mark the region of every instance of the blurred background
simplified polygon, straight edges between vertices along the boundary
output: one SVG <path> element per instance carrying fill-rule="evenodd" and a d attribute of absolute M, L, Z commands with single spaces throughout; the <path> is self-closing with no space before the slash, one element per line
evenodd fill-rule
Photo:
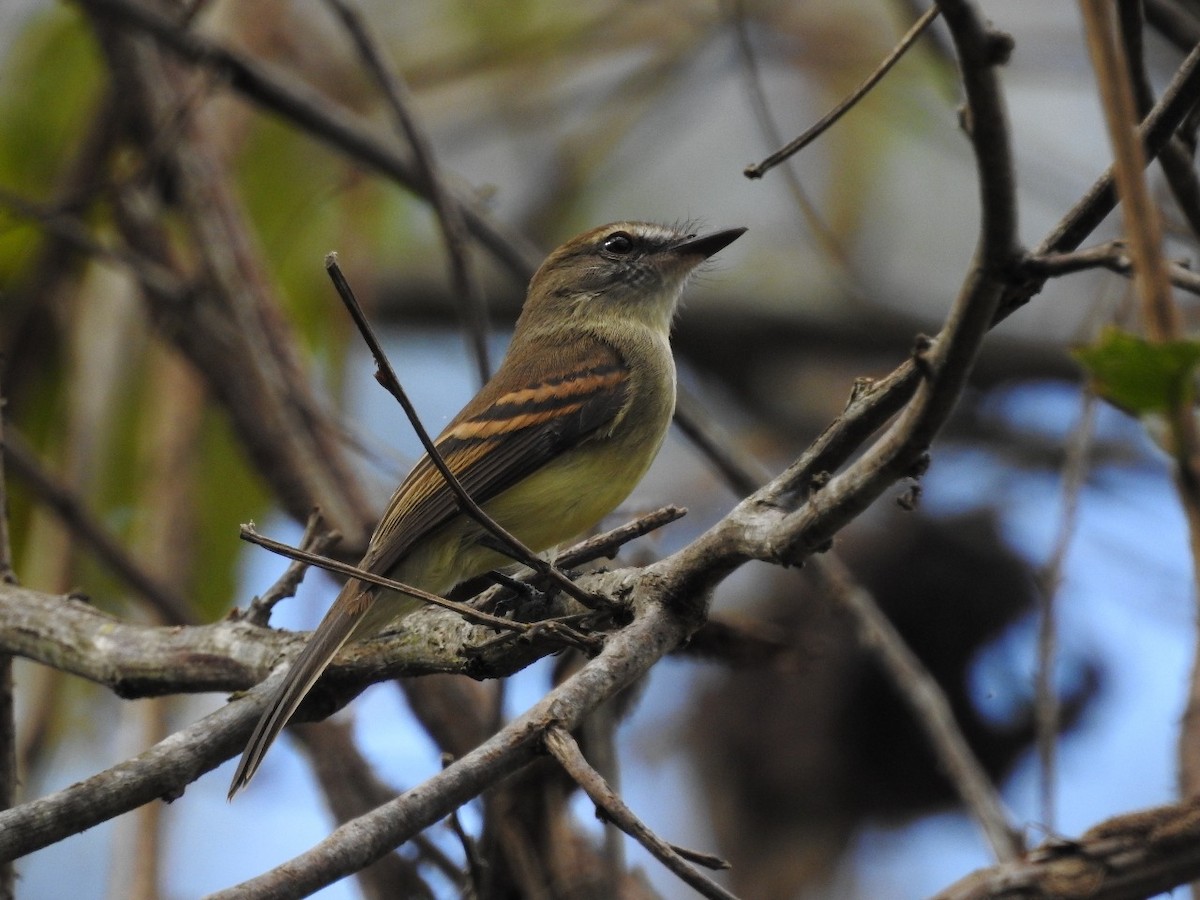
<path fill-rule="evenodd" d="M 111 613 L 147 622 L 213 621 L 267 589 L 285 564 L 236 538 L 240 522 L 293 542 L 312 486 L 281 478 L 280 451 L 250 412 L 259 374 L 219 371 L 237 353 L 190 320 L 187 274 L 213 267 L 197 190 L 162 161 L 185 146 L 242 242 L 232 248 L 246 291 L 273 304 L 257 325 L 288 348 L 282 374 L 331 427 L 310 434 L 326 485 L 345 485 L 343 520 L 364 528 L 416 455 L 418 443 L 384 391 L 323 274 L 323 255 L 333 249 L 386 338 L 396 370 L 432 431 L 448 420 L 478 387 L 477 363 L 463 331 L 436 222 L 425 200 L 229 90 L 220 78 L 176 68 L 156 100 L 120 64 L 142 51 L 91 5 L 9 0 L 0 9 L 0 346 L 9 430 L 27 462 L 7 467 L 17 572 L 28 588 L 82 592 Z M 491 364 L 500 357 L 525 288 L 521 265 L 589 226 L 624 218 L 750 228 L 690 288 L 675 339 L 682 380 L 728 442 L 769 475 L 780 471 L 842 410 L 856 378 L 883 376 L 904 360 L 917 333 L 936 331 L 969 264 L 977 233 L 977 191 L 947 34 L 937 22 L 871 95 L 790 164 L 752 182 L 741 171 L 810 125 L 872 71 L 924 8 L 904 1 L 814 2 L 366 2 L 358 7 L 413 92 L 413 105 L 447 179 L 522 249 L 503 260 L 474 244 L 470 258 L 488 299 Z M 963 404 L 936 445 L 916 511 L 900 508 L 901 484 L 837 539 L 835 547 L 943 683 L 967 736 L 1033 843 L 1176 797 L 1176 741 L 1196 633 L 1185 530 L 1166 461 L 1133 419 L 1086 401 L 1069 351 L 1123 311 L 1129 285 L 1117 275 L 1085 273 L 1058 280 L 991 335 Z M 761 661 L 673 657 L 654 669 L 617 734 L 624 797 L 666 840 L 729 858 L 725 883 L 744 897 L 924 897 L 991 860 L 981 833 L 956 804 L 917 728 L 855 639 L 853 626 L 802 572 L 747 565 L 717 593 L 714 615 L 765 626 L 785 650 Z M 237 802 L 225 803 L 229 765 L 199 780 L 180 798 L 91 830 L 20 861 L 19 897 L 59 897 L 193 897 L 251 876 L 308 848 L 335 827 L 322 791 L 297 744 L 284 739 Z M 1004 72 L 1019 179 L 1022 240 L 1034 245 L 1108 165 L 1109 150 L 1075 5 L 995 0 L 982 5 L 1017 44 Z M 24 799 L 40 796 L 127 758 L 224 702 L 223 695 L 123 702 L 104 689 L 35 665 L 18 664 L 19 748 Z M 342 27 L 320 0 L 210 1 L 194 7 L 192 28 L 346 110 L 403 151 L 378 92 Z M 688 517 L 623 552 L 627 564 L 681 548 L 739 499 L 704 457 L 676 430 L 644 484 L 608 525 L 668 502 L 688 506 Z M 413 719 L 404 692 L 378 684 L 340 715 L 382 780 L 401 790 L 440 768 L 439 747 Z M 1047 786 L 1032 747 L 1038 602 L 1053 595 L 1060 633 L 1053 677 L 1063 711 L 1057 773 Z M 174 603 L 150 603 L 79 534 L 81 517 L 116 539 Z M 331 578 L 313 572 L 272 624 L 311 628 L 337 591 Z M 508 715 L 524 709 L 558 677 L 551 659 L 512 678 L 495 700 Z M 692 896 L 630 841 L 631 895 Z M 1087 428 L 1077 518 L 1065 515 L 1064 460 Z M 1153 83 L 1160 89 L 1184 54 L 1150 31 L 1145 48 Z M 589 802 L 564 796 L 573 832 L 586 843 L 600 840 Z M 182 289 L 148 297 L 149 259 L 176 272 Z M 74 524 L 52 510 L 40 474 L 74 502 Z M 461 841 L 441 827 L 430 843 L 461 865 Z M 1195 255 L 1166 204 L 1173 254 Z M 479 832 L 486 813 L 474 804 L 461 813 L 466 831 Z M 450 879 L 432 874 L 433 896 L 458 895 Z M 68 221 L 108 253 L 63 236 Z M 246 329 L 232 291 L 227 325 Z M 359 896 L 349 880 L 321 896 Z M 1112 221 L 1088 243 L 1115 237 Z"/>

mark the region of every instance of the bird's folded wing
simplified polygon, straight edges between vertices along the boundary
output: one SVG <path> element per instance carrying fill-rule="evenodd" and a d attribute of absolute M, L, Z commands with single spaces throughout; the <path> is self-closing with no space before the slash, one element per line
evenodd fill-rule
<path fill-rule="evenodd" d="M 501 369 L 462 412 L 450 423 L 435 443 L 447 465 L 476 503 L 485 503 L 565 452 L 596 435 L 609 432 L 628 402 L 630 373 L 627 364 L 613 348 L 595 339 L 574 340 L 569 347 L 554 349 L 552 373 Z M 376 572 L 386 572 L 419 538 L 448 521 L 459 509 L 458 499 L 426 454 L 397 489 L 373 539 L 363 567 Z"/>

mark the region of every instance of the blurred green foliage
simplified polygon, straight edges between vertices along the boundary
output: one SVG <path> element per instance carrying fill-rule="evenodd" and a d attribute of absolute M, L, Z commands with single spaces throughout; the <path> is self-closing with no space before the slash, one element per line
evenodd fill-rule
<path fill-rule="evenodd" d="M 1154 342 L 1114 327 L 1108 327 L 1092 345 L 1074 350 L 1074 355 L 1087 372 L 1098 394 L 1119 408 L 1138 416 L 1154 413 L 1163 413 L 1192 402 L 1195 392 L 1195 372 L 1200 359 L 1200 341 L 1190 340 Z"/>

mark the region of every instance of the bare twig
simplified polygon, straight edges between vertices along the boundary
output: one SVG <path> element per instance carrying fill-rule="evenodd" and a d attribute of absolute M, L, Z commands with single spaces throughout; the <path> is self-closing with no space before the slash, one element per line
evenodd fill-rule
<path fill-rule="evenodd" d="M 1190 7 L 1175 0 L 1144 0 L 1144 11 L 1147 22 L 1182 52 L 1188 53 L 1200 43 L 1200 21 Z"/>
<path fill-rule="evenodd" d="M 536 554 L 515 536 L 489 516 L 469 494 L 446 463 L 395 374 L 370 324 L 337 263 L 335 254 L 330 253 L 326 260 L 327 271 L 341 298 L 372 354 L 377 366 L 376 379 L 399 402 L 431 461 L 456 497 L 463 513 L 479 524 L 511 551 L 510 557 L 548 578 L 560 589 L 589 608 L 603 607 L 608 603 L 607 599 L 589 595 L 553 565 Z"/>
<path fill-rule="evenodd" d="M 823 250 L 834 262 L 849 297 L 860 302 L 866 294 L 853 270 L 851 260 L 838 236 L 832 231 L 802 185 L 798 174 L 790 164 L 782 167 L 784 181 L 801 214 L 802 219 Z M 757 59 L 747 26 L 745 4 L 742 0 L 732 0 L 730 12 L 738 51 L 750 95 L 752 108 L 767 147 L 779 146 L 785 140 L 768 102 Z M 750 166 L 746 171 L 747 177 L 759 177 L 749 175 Z"/>
<path fill-rule="evenodd" d="M 683 517 L 688 512 L 684 507 L 669 505 L 642 515 L 627 523 L 597 535 L 587 538 L 564 550 L 555 557 L 554 564 L 560 569 L 570 569 L 603 557 L 611 559 L 626 544 Z"/>
<path fill-rule="evenodd" d="M 524 634 L 529 632 L 536 626 L 495 616 L 417 588 L 330 558 L 323 557 L 270 539 L 260 534 L 250 525 L 243 525 L 239 536 L 244 540 L 291 559 L 344 575 L 419 599 L 426 603 L 456 612 L 469 621 L 501 630 Z M 582 643 L 587 644 L 586 639 L 580 636 Z"/>
<path fill-rule="evenodd" d="M 485 865 L 480 855 L 477 843 L 467 832 L 463 825 L 457 809 L 447 817 L 448 827 L 458 840 L 467 863 L 467 876 L 470 883 L 477 893 L 484 882 L 483 874 L 485 870 Z M 452 757 L 443 756 L 445 763 L 452 761 Z"/>
<path fill-rule="evenodd" d="M 1027 257 L 1021 265 L 1032 276 L 1044 279 L 1097 269 L 1104 269 L 1129 277 L 1133 271 L 1133 264 L 1124 241 L 1114 241 L 1071 252 L 1046 254 Z M 1193 294 L 1200 295 L 1200 274 L 1177 262 L 1168 262 L 1168 277 L 1172 285 Z"/>
<path fill-rule="evenodd" d="M 99 19 L 97 33 L 110 64 L 115 90 L 121 93 L 130 128 L 156 135 L 165 123 L 179 128 L 178 139 L 154 147 L 159 156 L 147 159 L 158 174 L 168 173 L 173 190 L 163 193 L 161 179 L 145 178 L 124 183 L 114 197 L 116 221 L 126 242 L 184 276 L 194 287 L 184 304 L 147 293 L 153 324 L 201 371 L 213 396 L 228 410 L 239 438 L 286 508 L 302 521 L 313 505 L 321 505 L 328 520 L 354 542 L 365 541 L 372 510 L 360 480 L 349 466 L 339 430 L 333 425 L 304 370 L 300 351 L 283 311 L 275 282 L 267 270 L 239 198 L 234 194 L 225 156 L 214 148 L 219 141 L 214 119 L 190 108 L 196 99 L 189 69 L 155 43 L 139 39 L 136 31 L 106 28 L 91 6 L 84 7 Z M 165 229 L 163 212 L 178 208 L 195 252 L 188 260 Z"/>
<path fill-rule="evenodd" d="M 447 250 L 453 291 L 469 336 L 477 365 L 480 384 L 486 382 L 491 373 L 487 348 L 488 318 L 486 299 L 472 268 L 467 230 L 462 208 L 451 196 L 441 175 L 430 141 L 416 119 L 408 86 L 402 77 L 387 64 L 380 49 L 357 12 L 344 0 L 327 0 L 350 34 L 367 68 L 380 86 L 396 119 L 410 146 L 419 179 L 425 186 L 439 223 Z"/>
<path fill-rule="evenodd" d="M 1200 92 L 1200 44 L 1196 44 L 1182 63 L 1154 108 L 1137 129 L 1137 136 L 1144 149 L 1146 161 L 1156 158 L 1197 103 Z M 1075 205 L 1032 251 L 1033 256 L 1074 251 L 1116 207 L 1115 165 L 1102 175 Z M 1030 299 L 1044 283 L 1044 279 L 1029 285 L 1016 285 L 1010 291 L 997 317 L 1002 320 Z"/>
<path fill-rule="evenodd" d="M 762 178 L 765 173 L 801 150 L 826 131 L 867 94 L 899 60 L 939 14 L 940 8 L 934 4 L 925 12 L 901 39 L 893 49 L 860 86 L 817 122 L 795 139 L 760 162 L 746 167 L 743 174 L 750 179 Z"/>
<path fill-rule="evenodd" d="M 264 627 L 268 624 L 273 607 L 283 599 L 294 596 L 308 568 L 308 564 L 299 560 L 293 560 L 278 579 L 263 595 L 254 597 L 243 617 L 249 623 Z M 317 556 L 324 556 L 329 549 L 341 540 L 341 534 L 335 530 L 329 531 L 323 529 L 323 522 L 319 509 L 314 509 L 307 522 L 300 543 L 300 549 Z"/>
<path fill-rule="evenodd" d="M 723 900 L 736 900 L 735 896 L 689 864 L 672 846 L 659 837 L 641 821 L 588 763 L 570 733 L 560 726 L 551 724 L 543 738 L 546 747 L 567 773 L 583 790 L 607 819 L 636 840 L 673 873 L 703 896 Z"/>

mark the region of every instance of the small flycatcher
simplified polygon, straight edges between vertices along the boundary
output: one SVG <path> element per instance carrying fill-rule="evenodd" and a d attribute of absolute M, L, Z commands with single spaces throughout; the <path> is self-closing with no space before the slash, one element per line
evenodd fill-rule
<path fill-rule="evenodd" d="M 591 528 L 628 496 L 655 458 L 672 418 L 676 394 L 675 369 L 669 343 L 670 327 L 683 287 L 700 264 L 744 233 L 743 227 L 700 236 L 649 223 L 621 222 L 590 230 L 555 250 L 534 275 L 507 354 L 497 372 L 436 439 L 436 447 L 469 494 L 487 513 L 534 551 L 544 550 Z M 435 594 L 511 561 L 488 546 L 483 528 L 460 511 L 456 498 L 427 456 L 422 457 L 396 490 L 359 567 Z M 230 798 L 251 779 L 273 741 L 342 645 L 351 638 L 366 638 L 420 605 L 420 601 L 350 579 L 293 664 L 253 732 L 231 783 Z"/>

